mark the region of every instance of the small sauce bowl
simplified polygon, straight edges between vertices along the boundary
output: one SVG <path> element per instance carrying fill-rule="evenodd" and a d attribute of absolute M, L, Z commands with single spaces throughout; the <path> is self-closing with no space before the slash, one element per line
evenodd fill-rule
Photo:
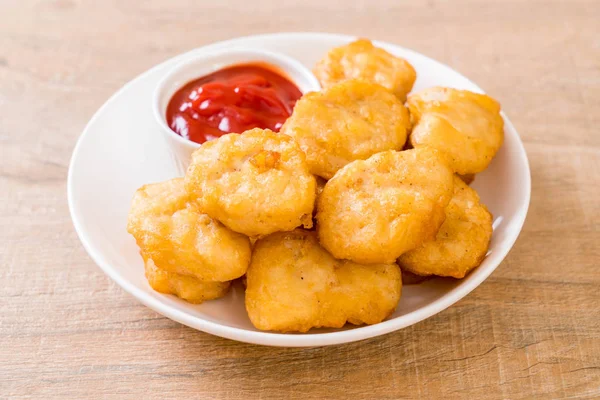
<path fill-rule="evenodd" d="M 255 49 L 239 49 L 236 48 L 195 55 L 182 61 L 170 70 L 157 85 L 153 97 L 153 113 L 163 136 L 181 173 L 185 171 L 190 162 L 191 154 L 201 145 L 179 135 L 170 128 L 166 119 L 166 112 L 169 102 L 175 93 L 190 81 L 212 73 L 221 69 L 241 64 L 259 63 L 263 65 L 269 65 L 294 83 L 303 94 L 321 89 L 317 80 L 310 70 L 294 58 L 278 53 Z"/>

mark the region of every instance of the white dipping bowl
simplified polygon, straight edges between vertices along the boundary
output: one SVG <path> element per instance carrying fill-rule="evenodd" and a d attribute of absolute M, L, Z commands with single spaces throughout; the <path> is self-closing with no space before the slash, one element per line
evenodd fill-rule
<path fill-rule="evenodd" d="M 303 94 L 320 90 L 319 82 L 308 68 L 293 58 L 279 53 L 258 49 L 251 49 L 231 48 L 198 55 L 191 55 L 186 57 L 165 74 L 156 87 L 153 97 L 153 114 L 172 153 L 174 161 L 182 173 L 187 169 L 192 152 L 201 145 L 181 136 L 170 128 L 166 119 L 166 111 L 170 100 L 177 91 L 191 81 L 210 74 L 224 68 L 242 64 L 261 63 L 272 65 L 282 73 L 296 85 Z"/>

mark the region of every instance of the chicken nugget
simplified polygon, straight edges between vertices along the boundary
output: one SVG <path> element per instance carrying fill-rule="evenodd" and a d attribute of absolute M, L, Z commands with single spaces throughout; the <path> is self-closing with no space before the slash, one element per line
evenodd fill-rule
<path fill-rule="evenodd" d="M 315 233 L 298 229 L 292 232 L 276 233 L 259 240 L 256 244 L 247 276 L 247 287 L 245 299 L 247 312 L 254 326 L 259 329 L 285 332 L 294 331 L 305 332 L 314 327 L 327 327 L 340 328 L 347 322 L 354 324 L 374 324 L 382 321 L 394 311 L 400 298 L 402 286 L 400 268 L 395 264 L 362 265 L 349 261 L 337 260 L 319 245 Z"/>
<path fill-rule="evenodd" d="M 182 178 L 143 186 L 135 193 L 129 215 L 127 231 L 134 236 L 143 256 L 152 260 L 159 268 L 168 272 L 190 276 L 203 281 L 227 281 L 243 276 L 249 264 L 251 255 L 249 239 L 243 235 L 232 231 L 207 215 L 199 212 L 195 204 L 191 203 Z"/>
<path fill-rule="evenodd" d="M 172 294 L 191 303 L 198 304 L 204 301 L 219 298 L 226 294 L 230 286 L 230 282 L 218 282 L 202 281 L 191 276 L 183 275 L 163 270 L 157 267 L 151 259 L 145 259 L 145 275 L 150 286 L 156 291 L 167 294 Z"/>
<path fill-rule="evenodd" d="M 503 128 L 504 124 L 500 112 L 500 105 L 489 96 L 468 91 L 448 88 L 434 87 L 409 96 L 407 104 L 411 114 L 411 119 L 414 126 L 410 135 L 409 142 L 414 147 L 426 145 L 445 152 L 449 157 L 450 165 L 456 173 L 463 175 L 473 174 L 483 171 L 489 164 L 503 143 L 504 132 Z"/>
<path fill-rule="evenodd" d="M 411 90 L 416 79 L 416 72 L 412 65 L 405 60 L 395 56 L 381 48 L 374 46 L 370 40 L 360 39 L 346 45 L 332 49 L 327 54 L 314 68 L 315 75 L 323 87 L 327 88 L 337 83 L 351 79 L 360 79 L 376 83 L 388 89 L 404 103 L 407 95 Z"/>
<path fill-rule="evenodd" d="M 205 143 L 193 153 L 191 163 L 185 177 L 185 187 L 201 210 L 233 230 L 251 236 L 262 236 L 278 231 L 288 231 L 302 225 L 308 228 L 312 226 L 312 214 L 316 193 L 316 178 L 309 172 L 304 153 L 291 137 L 268 130 L 253 129 L 240 134 L 229 134 Z"/>
<path fill-rule="evenodd" d="M 402 149 L 406 141 L 410 120 L 407 109 L 397 98 L 379 85 L 362 81 L 350 80 L 331 87 L 321 92 L 308 93 L 297 102 L 290 118 L 284 123 L 281 132 L 294 138 L 306 154 L 308 164 L 311 172 L 325 179 L 329 179 L 343 166 L 355 160 L 365 159 L 381 151 Z"/>
<path fill-rule="evenodd" d="M 399 152 L 391 151 L 379 153 L 364 161 L 355 161 L 340 170 L 326 185 L 317 203 L 317 230 L 321 243 L 334 257 L 367 264 L 393 262 L 402 254 L 416 247 L 425 241 L 433 239 L 445 218 L 445 208 L 452 197 L 453 175 L 440 153 L 434 149 L 422 147 Z"/>
<path fill-rule="evenodd" d="M 446 208 L 446 218 L 434 240 L 425 242 L 415 249 L 400 256 L 398 262 L 402 269 L 421 275 L 433 275 L 462 278 L 470 271 L 480 265 L 486 255 L 492 235 L 492 216 L 485 205 L 481 204 L 477 192 L 455 176 L 454 183 L 454 194 L 449 204 Z"/>

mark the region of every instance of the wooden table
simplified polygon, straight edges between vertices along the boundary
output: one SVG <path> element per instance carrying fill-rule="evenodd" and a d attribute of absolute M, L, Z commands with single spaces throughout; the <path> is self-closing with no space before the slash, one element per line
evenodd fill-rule
<path fill-rule="evenodd" d="M 467 399 L 600 398 L 600 41 L 599 37 L 600 3 L 596 0 L 545 1 L 509 0 L 501 2 L 473 0 L 382 1 L 308 0 L 293 2 L 259 0 L 199 1 L 7 1 L 0 2 L 0 398 L 250 398 L 273 399 L 370 398 Z M 86 122 L 106 99 L 124 83 L 155 64 L 181 52 L 211 42 L 254 33 L 304 30 L 342 32 L 391 41 L 431 56 L 459 70 L 501 101 L 525 142 L 532 169 L 533 190 L 530 210 L 523 232 L 507 259 L 485 283 L 453 307 L 415 326 L 374 339 L 348 345 L 309 349 L 266 348 L 217 338 L 172 322 L 138 303 L 107 278 L 86 255 L 72 227 L 66 200 L 66 177 L 70 153 Z"/>

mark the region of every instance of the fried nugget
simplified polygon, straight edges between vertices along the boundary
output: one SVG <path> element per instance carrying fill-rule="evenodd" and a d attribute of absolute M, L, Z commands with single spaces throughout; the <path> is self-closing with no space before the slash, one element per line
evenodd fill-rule
<path fill-rule="evenodd" d="M 215 140 L 205 143 L 193 153 L 191 164 L 185 177 L 185 187 L 201 210 L 233 230 L 251 236 L 262 236 L 278 231 L 288 231 L 302 225 L 308 228 L 312 226 L 312 214 L 316 193 L 315 177 L 309 173 L 304 153 L 291 137 L 268 130 L 253 129 L 240 134 L 229 134 Z"/>
<path fill-rule="evenodd" d="M 315 233 L 298 229 L 292 232 L 276 233 L 260 240 L 256 244 L 247 276 L 247 287 L 245 299 L 247 312 L 254 326 L 259 329 L 285 332 L 294 331 L 305 332 L 314 327 L 341 327 L 347 322 L 354 324 L 374 324 L 382 321 L 396 309 L 401 293 L 401 275 L 399 267 L 395 264 L 376 264 L 367 266 L 348 261 L 337 260 L 319 245 Z"/>
<path fill-rule="evenodd" d="M 404 269 L 419 275 L 435 275 L 462 278 L 470 271 L 481 264 L 487 252 L 492 234 L 492 216 L 485 205 L 481 204 L 477 192 L 455 176 L 454 183 L 454 194 L 449 204 L 446 208 L 446 218 L 436 236 L 435 240 L 426 242 L 415 249 L 403 254 L 398 260 L 399 265 Z"/>
<path fill-rule="evenodd" d="M 395 56 L 380 48 L 374 46 L 370 40 L 360 39 L 346 45 L 332 49 L 327 54 L 315 67 L 314 72 L 323 87 L 327 88 L 337 83 L 351 79 L 360 79 L 376 83 L 389 90 L 404 102 L 408 93 L 412 90 L 416 77 L 416 70 L 405 60 Z"/>
<path fill-rule="evenodd" d="M 199 280 L 191 276 L 183 275 L 163 270 L 157 267 L 151 259 L 145 259 L 145 274 L 148 282 L 153 289 L 159 292 L 167 294 L 172 294 L 191 303 L 198 304 L 204 301 L 223 297 L 227 292 L 230 286 L 230 282 L 212 282 Z"/>
<path fill-rule="evenodd" d="M 365 264 L 394 262 L 400 255 L 416 247 L 425 241 L 433 239 L 445 218 L 445 208 L 452 197 L 453 173 L 437 150 L 425 147 L 400 152 L 390 151 L 377 154 L 364 161 L 356 161 L 341 169 L 326 185 L 317 203 L 317 231 L 322 245 L 337 258 L 346 259 Z"/>
<path fill-rule="evenodd" d="M 410 135 L 409 142 L 414 148 L 425 145 L 444 151 L 449 157 L 450 165 L 456 173 L 463 175 L 473 174 L 483 171 L 489 164 L 503 143 L 503 120 L 500 114 L 500 105 L 489 96 L 468 91 L 448 88 L 434 87 L 409 96 L 407 104 L 411 114 L 411 119 L 414 126 Z"/>
<path fill-rule="evenodd" d="M 230 230 L 217 221 L 198 211 L 194 203 L 191 203 L 182 178 L 143 186 L 135 193 L 129 215 L 127 231 L 134 236 L 143 256 L 151 260 L 163 271 L 189 276 L 204 281 L 227 281 L 243 276 L 249 264 L 251 255 L 249 239 L 245 236 Z"/>
<path fill-rule="evenodd" d="M 365 159 L 376 153 L 387 150 L 400 150 L 404 146 L 410 121 L 407 110 L 397 98 L 379 85 L 362 81 L 350 80 L 331 87 L 323 91 L 305 94 L 297 103 L 290 118 L 284 123 L 281 132 L 294 138 L 306 154 L 308 165 L 312 173 L 329 180 L 341 167 L 355 160 Z"/>

